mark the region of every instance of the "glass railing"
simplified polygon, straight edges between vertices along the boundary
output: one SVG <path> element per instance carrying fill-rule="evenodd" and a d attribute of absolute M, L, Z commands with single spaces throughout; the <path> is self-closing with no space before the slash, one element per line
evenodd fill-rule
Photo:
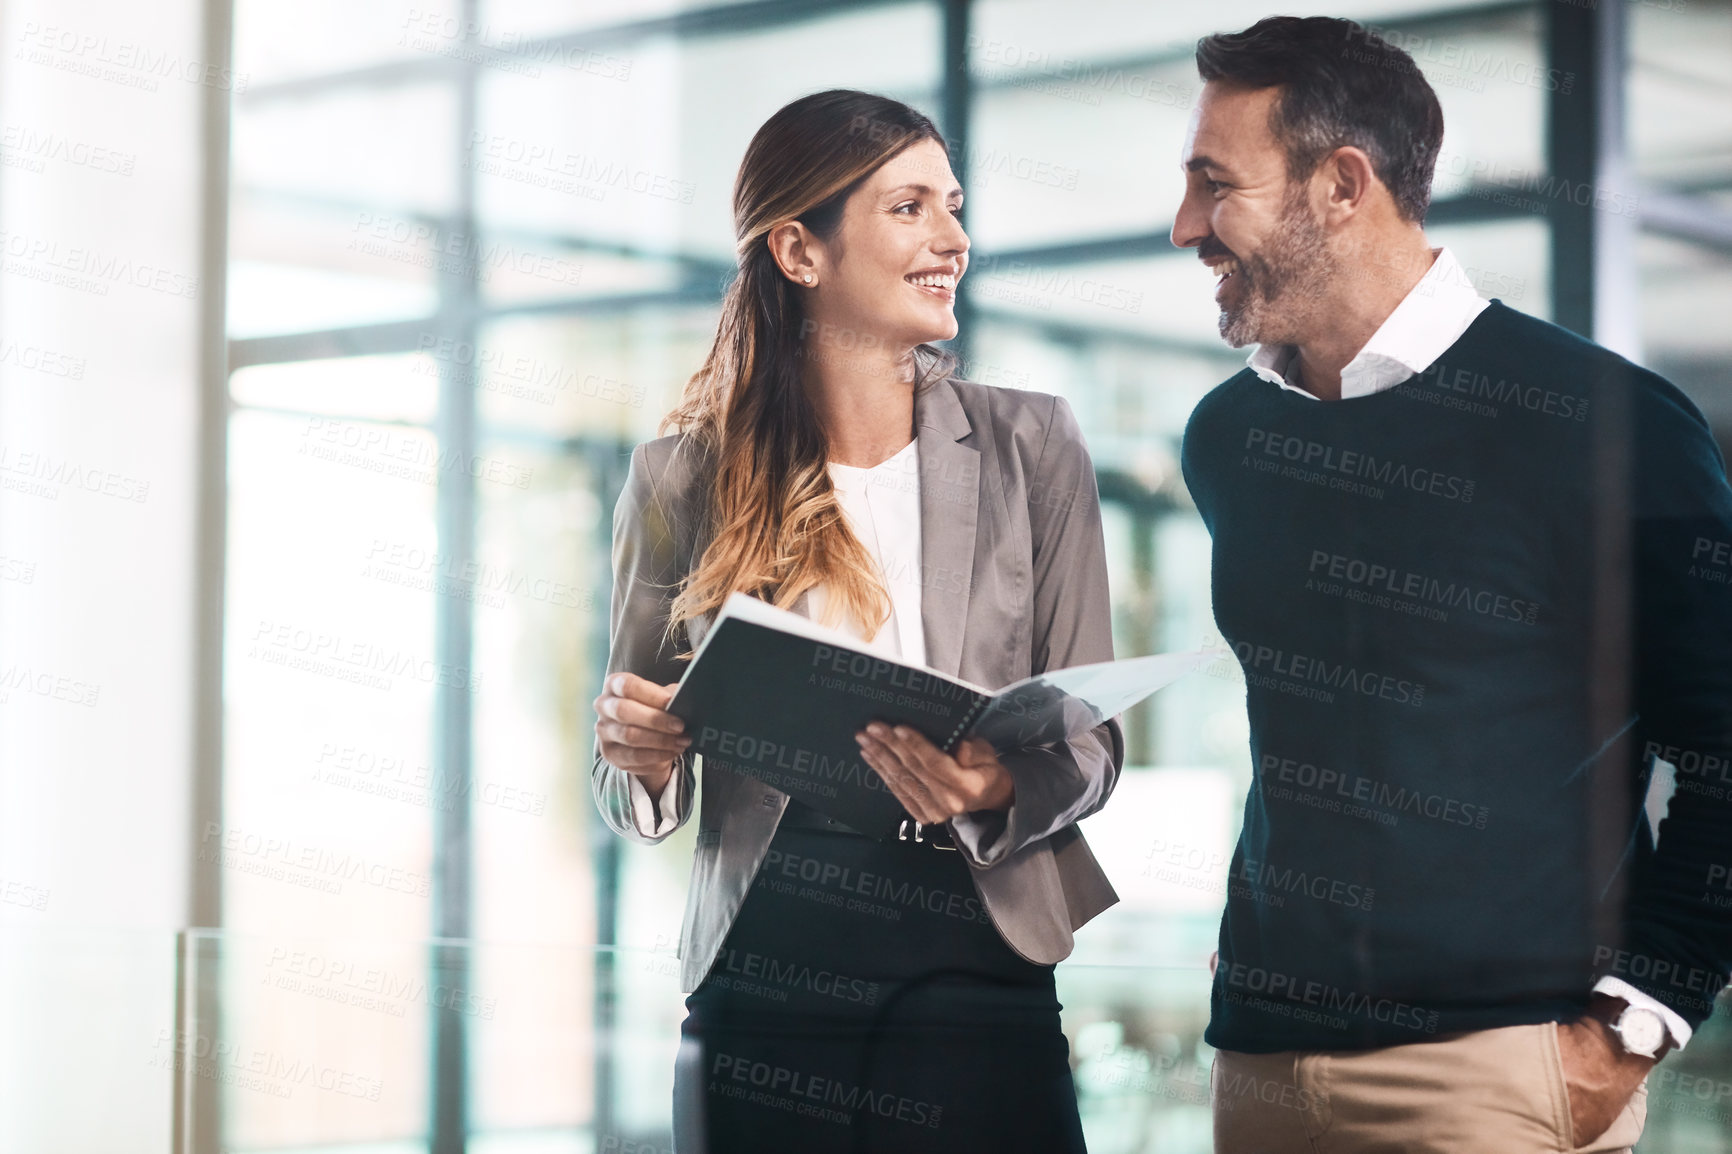
<path fill-rule="evenodd" d="M 671 1091 L 683 1004 L 672 948 L 603 948 L 528 942 L 314 940 L 227 932 L 26 931 L 0 930 L 0 989 L 4 989 L 0 1148 L 32 1154 L 88 1149 L 195 1154 L 456 1154 L 667 1154 L 672 1148 Z M 1207 971 L 1199 967 L 1078 962 L 1059 966 L 1058 985 L 1088 1145 L 1093 1154 L 1205 1154 L 1211 1149 Z M 1644 1154 L 1732 1154 L 1732 1008 L 1724 1002 L 1686 1051 L 1670 1056 L 1652 1076 Z"/>

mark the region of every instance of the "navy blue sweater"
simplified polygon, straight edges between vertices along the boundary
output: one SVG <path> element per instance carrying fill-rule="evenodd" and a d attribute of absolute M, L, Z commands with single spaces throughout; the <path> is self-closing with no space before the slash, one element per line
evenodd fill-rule
<path fill-rule="evenodd" d="M 1242 371 L 1211 392 L 1193 412 L 1183 441 L 1183 473 L 1213 540 L 1214 615 L 1246 675 L 1254 775 L 1230 878 L 1207 1042 L 1238 1051 L 1362 1048 L 1578 1015 L 1597 976 L 1615 974 L 1695 1023 L 1706 1017 L 1732 963 L 1732 504 L 1723 461 L 1698 409 L 1667 381 L 1561 329 L 1493 303 L 1434 365 L 1391 390 L 1339 402 L 1315 402 Z M 1655 845 L 1641 810 L 1656 754 L 1677 767 L 1677 787 Z"/>

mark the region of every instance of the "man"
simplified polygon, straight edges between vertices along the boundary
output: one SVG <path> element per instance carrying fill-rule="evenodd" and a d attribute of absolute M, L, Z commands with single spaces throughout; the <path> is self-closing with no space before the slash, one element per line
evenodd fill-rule
<path fill-rule="evenodd" d="M 1253 351 L 1248 366 L 1201 401 L 1185 432 L 1183 473 L 1213 539 L 1214 614 L 1245 670 L 1254 771 L 1222 925 L 1207 1039 L 1218 1051 L 1213 1079 L 1216 1145 L 1223 1153 L 1627 1151 L 1643 1129 L 1646 1072 L 1709 1014 L 1732 960 L 1728 867 L 1732 859 L 1732 597 L 1715 551 L 1732 552 L 1732 497 L 1722 460 L 1698 408 L 1664 380 L 1566 331 L 1478 297 L 1451 253 L 1431 247 L 1421 228 L 1444 125 L 1437 99 L 1409 56 L 1346 20 L 1278 18 L 1198 43 L 1203 89 L 1181 160 L 1187 188 L 1172 234 L 1217 272 L 1222 336 Z M 1676 768 L 1675 794 L 1648 790 L 1659 759 Z"/>

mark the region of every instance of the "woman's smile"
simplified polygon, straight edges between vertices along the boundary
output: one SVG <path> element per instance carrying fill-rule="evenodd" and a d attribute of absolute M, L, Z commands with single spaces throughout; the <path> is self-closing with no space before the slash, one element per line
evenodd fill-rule
<path fill-rule="evenodd" d="M 952 303 L 955 298 L 955 288 L 960 275 L 958 271 L 950 268 L 936 268 L 923 270 L 908 274 L 904 280 L 919 291 L 927 295 L 933 296 L 947 303 Z"/>

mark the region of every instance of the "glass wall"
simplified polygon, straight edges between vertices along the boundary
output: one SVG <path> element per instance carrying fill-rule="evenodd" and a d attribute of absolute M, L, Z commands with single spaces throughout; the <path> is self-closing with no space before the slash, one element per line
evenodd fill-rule
<path fill-rule="evenodd" d="M 1082 420 L 1103 489 L 1119 656 L 1198 646 L 1212 640 L 1207 539 L 1178 474 L 1177 444 L 1192 406 L 1244 361 L 1219 341 L 1207 272 L 1166 239 L 1181 191 L 1176 158 L 1199 87 L 1190 53 L 1197 35 L 1251 24 L 1265 7 L 1234 0 L 1204 6 L 1131 0 L 764 4 L 527 0 L 283 4 L 237 0 L 234 58 L 250 84 L 233 102 L 229 323 L 232 372 L 223 822 L 203 834 L 223 863 L 225 1030 L 288 1053 L 299 1036 L 356 1056 L 369 1094 L 324 1096 L 315 1111 L 259 1094 L 224 1092 L 223 1148 L 417 1150 L 467 1132 L 474 1150 L 605 1150 L 604 1138 L 667 1143 L 666 1095 L 680 1010 L 670 974 L 691 848 L 690 830 L 651 850 L 628 846 L 599 826 L 588 793 L 593 698 L 606 650 L 611 514 L 631 445 L 648 438 L 707 349 L 731 260 L 730 181 L 752 130 L 786 100 L 828 86 L 883 91 L 940 118 L 949 107 L 973 248 L 961 347 L 974 380 L 1064 395 Z M 1207 1150 L 1207 972 L 1249 772 L 1243 683 L 1235 670 L 1183 682 L 1126 718 L 1130 763 L 1113 805 L 1084 828 L 1124 901 L 1081 933 L 1062 988 L 1093 1149 Z M 1732 338 L 1717 318 L 1732 306 L 1732 116 L 1726 77 L 1732 8 L 1682 2 L 1630 6 L 1630 160 L 1656 210 L 1637 248 L 1642 358 L 1686 388 L 1732 437 Z M 1448 125 L 1430 234 L 1458 254 L 1482 294 L 1550 318 L 1556 219 L 1522 183 L 1547 165 L 1545 5 L 1366 2 L 1328 6 L 1381 29 L 1414 54 L 1440 94 Z M 1698 1117 L 1658 1111 L 1644 1150 L 1725 1150 Z M 1709 1031 L 1689 1059 L 1708 1063 L 1723 1042 Z"/>

